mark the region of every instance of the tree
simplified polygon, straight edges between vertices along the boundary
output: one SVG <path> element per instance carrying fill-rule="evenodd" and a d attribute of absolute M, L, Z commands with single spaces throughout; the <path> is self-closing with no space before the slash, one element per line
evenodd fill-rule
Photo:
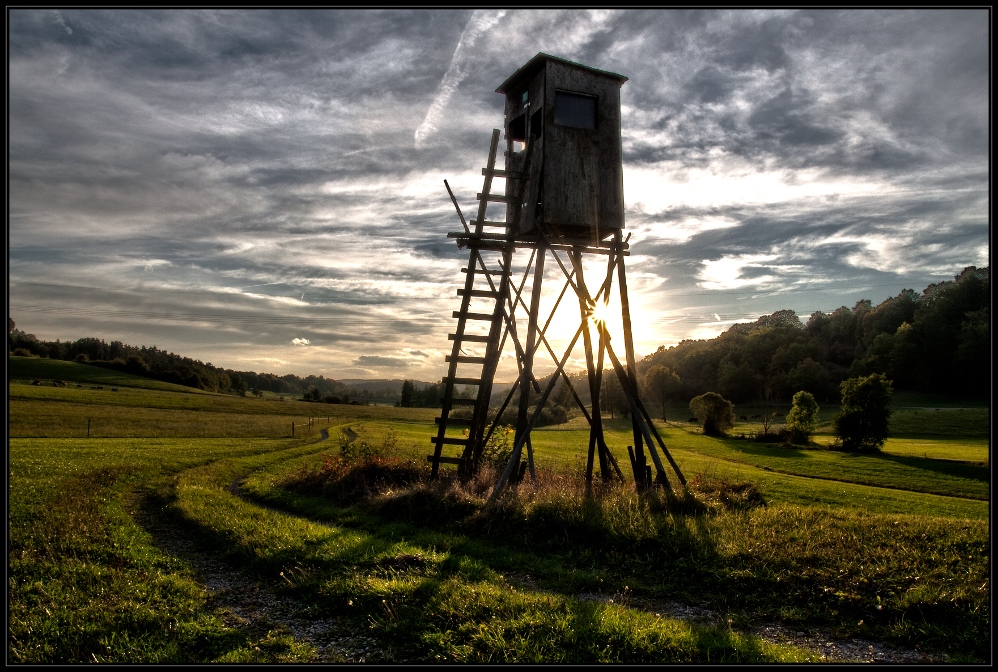
<path fill-rule="evenodd" d="M 835 432 L 839 439 L 843 448 L 847 450 L 865 452 L 880 451 L 888 435 L 888 422 L 891 411 L 889 406 L 893 390 L 891 381 L 881 374 L 877 373 L 866 377 L 851 378 L 841 382 L 842 401 L 841 411 L 835 418 Z"/>
<path fill-rule="evenodd" d="M 661 365 L 657 365 L 650 368 L 644 376 L 644 388 L 647 396 L 660 407 L 663 421 L 667 420 L 666 414 L 668 401 L 678 392 L 681 382 L 677 374 L 667 367 Z"/>
<path fill-rule="evenodd" d="M 704 434 L 711 435 L 723 435 L 724 430 L 733 427 L 735 418 L 732 404 L 715 392 L 709 392 L 694 398 L 690 402 L 690 409 L 702 425 Z"/>
<path fill-rule="evenodd" d="M 415 403 L 416 392 L 414 383 L 410 380 L 404 380 L 402 386 L 399 406 L 404 407 L 413 407 Z"/>
<path fill-rule="evenodd" d="M 630 416 L 630 403 L 626 393 L 620 383 L 615 371 L 611 370 L 603 370 L 600 394 L 600 404 L 602 412 L 610 411 L 611 418 L 618 416 L 625 418 Z"/>
<path fill-rule="evenodd" d="M 813 395 L 806 391 L 799 391 L 794 395 L 791 408 L 786 417 L 786 427 L 790 434 L 790 438 L 793 443 L 807 443 L 816 426 L 819 408 Z"/>

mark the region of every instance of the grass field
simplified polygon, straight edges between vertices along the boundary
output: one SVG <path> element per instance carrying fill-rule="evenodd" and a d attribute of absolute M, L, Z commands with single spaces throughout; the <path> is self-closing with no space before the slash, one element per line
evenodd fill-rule
<path fill-rule="evenodd" d="M 953 662 L 990 662 L 989 453 L 987 409 L 945 405 L 903 410 L 892 418 L 892 437 L 880 455 L 855 455 L 824 449 L 831 437 L 820 433 L 810 449 L 790 449 L 733 438 L 758 427 L 744 422 L 727 438 L 706 438 L 682 423 L 660 424 L 662 436 L 702 504 L 698 510 L 658 495 L 641 499 L 627 486 L 588 499 L 577 486 L 588 434 L 579 421 L 536 431 L 533 443 L 542 483 L 538 490 L 525 486 L 492 510 L 483 509 L 481 493 L 410 479 L 425 472 L 435 410 L 317 404 L 215 395 L 75 363 L 12 357 L 9 391 L 8 663 L 345 662 L 275 623 L 262 629 L 239 622 L 215 604 L 189 563 L 165 549 L 158 536 L 168 531 L 193 541 L 199 553 L 254 576 L 257 583 L 303 605 L 308 618 L 369 636 L 389 662 L 800 662 L 819 659 L 814 653 L 751 635 L 750 624 L 771 619 L 800 629 L 822 628 L 841 638 L 859 636 L 923 650 Z M 726 623 L 692 623 L 658 615 L 646 606 L 667 599 L 727 613 Z M 625 472 L 629 428 L 625 421 L 609 421 L 607 439 Z M 343 447 L 370 460 L 341 461 Z M 356 481 L 363 471 L 379 478 Z"/>

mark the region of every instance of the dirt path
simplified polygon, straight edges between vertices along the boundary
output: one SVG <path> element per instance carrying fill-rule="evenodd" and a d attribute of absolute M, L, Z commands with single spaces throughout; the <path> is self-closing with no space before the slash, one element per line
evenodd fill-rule
<path fill-rule="evenodd" d="M 157 523 L 144 516 L 138 516 L 137 521 L 152 535 L 154 545 L 162 551 L 185 562 L 192 570 L 197 580 L 209 594 L 208 606 L 218 611 L 227 626 L 242 629 L 253 642 L 269 634 L 279 634 L 283 632 L 312 646 L 318 654 L 312 663 L 343 663 L 394 662 L 375 640 L 358 631 L 356 624 L 345 619 L 311 616 L 307 605 L 291 596 L 279 592 L 277 588 L 283 577 L 267 580 L 226 563 L 199 549 L 189 535 L 171 526 Z M 234 484 L 234 491 L 238 495 L 238 485 Z"/>
<path fill-rule="evenodd" d="M 814 652 L 824 662 L 844 662 L 912 664 L 939 663 L 946 662 L 942 656 L 934 656 L 915 650 L 900 648 L 888 644 L 860 639 L 841 640 L 834 637 L 828 630 L 817 628 L 802 630 L 773 623 L 758 623 L 749 627 L 745 632 L 772 643 L 793 645 Z M 704 607 L 690 606 L 666 600 L 643 599 L 619 594 L 614 596 L 590 594 L 577 595 L 578 600 L 613 602 L 666 617 L 676 618 L 690 622 L 725 627 L 731 626 L 725 615 Z"/>
<path fill-rule="evenodd" d="M 163 551 L 186 562 L 194 571 L 198 580 L 210 594 L 209 605 L 220 610 L 227 625 L 244 629 L 253 640 L 264 636 L 269 632 L 287 631 L 296 639 L 310 644 L 318 652 L 315 662 L 336 663 L 398 662 L 373 639 L 356 632 L 356 625 L 344 619 L 309 617 L 307 605 L 276 590 L 283 576 L 269 582 L 223 562 L 199 550 L 186 534 L 170 526 L 155 523 L 142 515 L 139 521 L 153 537 L 155 545 Z M 862 639 L 837 640 L 827 630 L 817 629 L 800 630 L 773 623 L 759 623 L 748 628 L 747 633 L 776 644 L 791 644 L 813 652 L 823 661 L 907 664 L 942 663 L 945 658 Z M 621 594 L 612 595 L 587 593 L 571 596 L 578 600 L 620 604 L 659 615 L 700 624 L 731 627 L 724 614 L 704 607 L 685 605 L 673 601 L 645 599 Z M 506 579 L 519 587 L 544 592 L 529 575 L 508 575 Z M 359 436 L 350 428 L 342 428 L 348 445 Z M 227 488 L 235 496 L 242 496 L 237 479 Z M 320 440 L 328 440 L 328 430 L 322 429 Z"/>

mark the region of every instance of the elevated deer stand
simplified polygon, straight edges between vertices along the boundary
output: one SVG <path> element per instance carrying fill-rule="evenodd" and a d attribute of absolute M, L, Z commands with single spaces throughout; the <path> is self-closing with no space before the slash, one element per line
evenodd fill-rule
<path fill-rule="evenodd" d="M 656 483 L 673 490 L 659 451 L 666 458 L 682 488 L 687 482 L 658 433 L 638 394 L 624 262 L 629 246 L 621 231 L 624 226 L 619 89 L 627 78 L 539 53 L 496 89 L 506 96 L 506 145 L 504 170 L 495 168 L 501 131 L 494 129 L 476 217 L 467 222 L 448 184 L 444 181 L 465 230 L 447 235 L 470 252 L 459 310 L 452 314 L 457 321 L 448 367 L 433 455 L 428 456 L 435 478 L 441 464 L 456 464 L 462 478 L 476 473 L 485 448 L 510 403 L 517 399 L 513 452 L 492 493 L 493 500 L 508 485 L 523 479 L 527 471 L 536 480 L 531 433 L 557 384 L 563 380 L 590 427 L 586 479 L 590 484 L 597 459 L 603 481 L 624 477 L 605 441 L 600 403 L 606 357 L 630 405 L 634 445 L 627 447 L 636 486 L 644 490 Z M 560 358 L 549 342 L 546 333 L 569 287 L 576 295 L 581 323 Z M 494 377 L 507 340 L 513 344 L 519 375 L 492 421 L 488 417 Z M 619 294 L 625 363 L 619 361 L 606 326 L 596 313 L 610 299 L 615 275 Z M 591 412 L 576 392 L 564 367 L 581 337 L 585 348 Z M 542 286 L 549 254 L 565 280 L 541 327 Z M 582 265 L 586 255 L 603 255 L 608 262 L 595 294 L 590 292 Z M 542 346 L 557 368 L 543 389 L 534 375 L 535 358 Z M 489 221 L 486 216 L 489 203 L 505 204 L 505 221 Z M 457 386 L 476 386 L 474 398 L 458 398 Z M 526 264 L 514 270 L 518 250 L 530 250 Z M 493 194 L 493 179 L 505 180 L 504 193 Z M 460 448 L 459 456 L 443 455 L 446 445 Z M 645 446 L 656 470 L 647 464 Z M 532 276 L 528 297 L 524 288 Z"/>

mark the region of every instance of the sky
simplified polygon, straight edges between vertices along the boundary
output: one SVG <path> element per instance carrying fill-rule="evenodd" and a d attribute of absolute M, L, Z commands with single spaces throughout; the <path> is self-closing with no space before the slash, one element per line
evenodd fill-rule
<path fill-rule="evenodd" d="M 442 182 L 447 178 L 465 214 L 475 209 L 492 130 L 503 125 L 503 96 L 494 89 L 539 51 L 623 75 L 621 102 L 625 213 L 631 253 L 625 262 L 637 357 L 688 339 L 712 338 L 734 324 L 787 308 L 807 317 L 951 279 L 968 265 L 989 266 L 990 14 L 986 9 L 884 10 L 70 10 L 8 9 L 8 310 L 18 328 L 49 341 L 94 337 L 159 348 L 229 369 L 336 378 L 408 378 L 431 381 L 443 376 L 468 254 L 446 235 L 462 227 Z M 565 345 L 580 321 L 561 307 L 549 335 Z M 565 281 L 549 257 L 546 298 Z M 512 378 L 516 360 L 508 352 L 497 376 Z M 586 365 L 578 348 L 569 358 L 569 370 Z"/>

